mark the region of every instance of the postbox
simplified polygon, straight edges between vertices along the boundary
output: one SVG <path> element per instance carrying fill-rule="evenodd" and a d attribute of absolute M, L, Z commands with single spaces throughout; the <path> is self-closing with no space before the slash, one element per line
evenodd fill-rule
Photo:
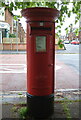
<path fill-rule="evenodd" d="M 24 16 L 26 18 L 27 26 L 27 105 L 30 112 L 34 117 L 46 117 L 51 115 L 52 112 L 53 114 L 54 100 L 54 83 L 55 73 L 54 75 L 55 67 L 55 19 L 59 16 L 59 12 L 57 9 L 42 7 L 36 7 L 32 8 L 28 8 L 21 11 L 23 17 Z"/>

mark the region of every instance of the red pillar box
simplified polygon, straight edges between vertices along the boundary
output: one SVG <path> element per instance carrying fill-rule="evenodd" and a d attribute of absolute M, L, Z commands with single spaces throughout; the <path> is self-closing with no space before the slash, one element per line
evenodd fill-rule
<path fill-rule="evenodd" d="M 24 16 L 27 20 L 27 105 L 31 114 L 35 117 L 44 117 L 49 116 L 52 112 L 53 114 L 54 98 L 54 80 L 55 76 L 54 72 L 55 66 L 55 20 L 59 15 L 59 11 L 55 9 L 51 8 L 38 7 L 40 8 L 34 7 L 36 8 L 28 8 L 21 11 L 23 17 Z"/>

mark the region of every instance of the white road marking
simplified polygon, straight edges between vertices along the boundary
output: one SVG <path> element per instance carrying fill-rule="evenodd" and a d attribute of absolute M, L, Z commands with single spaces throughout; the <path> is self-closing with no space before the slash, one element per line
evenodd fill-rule
<path fill-rule="evenodd" d="M 26 64 L 0 64 L 0 73 L 26 73 L 27 71 Z M 61 66 L 55 65 L 55 71 L 56 71 L 62 68 Z"/>
<path fill-rule="evenodd" d="M 26 71 L 26 65 L 24 64 L 0 64 L 0 73 L 26 73 L 27 69 Z"/>
<path fill-rule="evenodd" d="M 21 65 L 25 65 L 26 67 L 26 64 L 2 64 L 4 63 L 0 64 L 1 66 L 4 65 L 2 66 L 7 65 L 14 65 L 12 66 Z"/>
<path fill-rule="evenodd" d="M 58 70 L 62 68 L 61 66 L 55 65 L 55 70 Z"/>

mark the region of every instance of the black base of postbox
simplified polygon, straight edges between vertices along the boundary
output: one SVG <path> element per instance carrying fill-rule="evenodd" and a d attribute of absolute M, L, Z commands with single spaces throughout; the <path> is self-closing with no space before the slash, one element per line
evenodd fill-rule
<path fill-rule="evenodd" d="M 27 93 L 27 106 L 29 115 L 35 118 L 48 118 L 53 115 L 54 111 L 54 94 L 46 96 L 34 96 Z"/>

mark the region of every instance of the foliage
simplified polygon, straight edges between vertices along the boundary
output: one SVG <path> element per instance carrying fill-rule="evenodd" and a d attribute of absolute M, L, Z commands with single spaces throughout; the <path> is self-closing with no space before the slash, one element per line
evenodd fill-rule
<path fill-rule="evenodd" d="M 71 116 L 70 110 L 68 106 L 68 104 L 71 104 L 67 102 L 66 104 L 65 100 L 62 104 L 64 109 L 65 115 L 66 113 L 67 120 L 71 120 L 72 117 Z"/>
<path fill-rule="evenodd" d="M 18 93 L 18 95 L 22 95 L 22 93 Z"/>
<path fill-rule="evenodd" d="M 5 6 L 5 10 L 7 8 L 12 12 L 15 8 L 15 10 L 19 9 L 23 10 L 22 9 L 33 7 L 44 7 L 55 8 L 59 10 L 60 12 L 60 14 L 57 20 L 56 19 L 56 23 L 58 23 L 57 27 L 56 28 L 58 29 L 58 33 L 61 33 L 61 26 L 63 25 L 63 21 L 64 22 L 66 17 L 70 18 L 72 14 L 72 13 L 76 15 L 75 18 L 75 25 L 79 20 L 81 15 L 81 11 L 80 7 L 81 1 L 70 2 L 66 2 L 66 0 L 62 1 L 62 0 L 55 2 L 48 2 L 48 0 L 41 0 L 41 2 L 38 0 L 35 2 L 18 2 L 21 0 L 19 0 L 17 3 L 16 0 L 14 0 L 15 2 L 9 2 L 7 3 L 3 2 L 2 1 L 1 6 Z M 69 8 L 69 6 L 71 3 L 71 8 Z M 18 17 L 20 17 L 19 15 Z"/>
<path fill-rule="evenodd" d="M 16 35 L 14 34 L 9 33 L 9 38 L 16 38 Z"/>
<path fill-rule="evenodd" d="M 79 32 L 80 28 L 75 28 L 77 29 L 73 28 L 72 24 L 70 24 L 69 27 L 65 28 L 66 34 L 67 37 L 68 33 L 72 32 L 75 33 L 76 36 L 80 35 L 79 34 Z"/>
<path fill-rule="evenodd" d="M 66 28 L 65 27 L 66 35 L 68 35 L 69 31 L 69 30 L 70 29 Z"/>
<path fill-rule="evenodd" d="M 64 47 L 64 44 L 62 42 L 64 41 L 60 40 L 58 42 L 59 47 L 62 48 Z"/>
<path fill-rule="evenodd" d="M 75 29 L 74 33 L 75 33 L 77 37 L 79 33 L 79 29 Z"/>
<path fill-rule="evenodd" d="M 27 113 L 27 107 L 24 107 L 20 108 L 18 112 L 19 112 L 19 114 L 20 118 L 25 119 L 26 119 Z"/>
<path fill-rule="evenodd" d="M 20 119 L 21 119 L 24 120 L 22 119 L 27 120 L 25 119 L 29 120 L 30 118 L 30 114 L 28 109 L 26 105 L 25 107 L 22 107 L 18 109 L 18 111 Z"/>

